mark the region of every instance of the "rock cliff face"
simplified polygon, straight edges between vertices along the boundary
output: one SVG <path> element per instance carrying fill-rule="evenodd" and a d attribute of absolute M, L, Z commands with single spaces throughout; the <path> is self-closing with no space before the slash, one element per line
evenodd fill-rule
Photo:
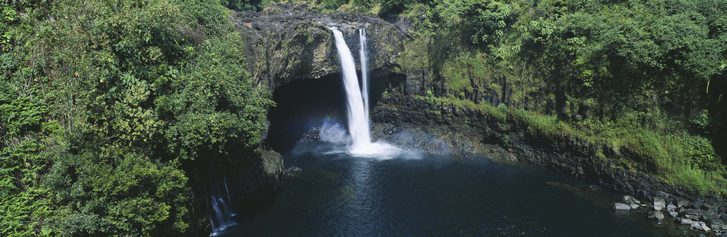
<path fill-rule="evenodd" d="M 333 35 L 329 27 L 335 27 L 343 32 L 347 43 L 355 58 L 359 59 L 359 29 L 365 28 L 368 36 L 368 46 L 369 70 L 383 69 L 393 66 L 395 57 L 403 50 L 403 43 L 404 33 L 397 27 L 379 18 L 356 14 L 343 13 L 329 14 L 320 14 L 302 5 L 278 5 L 261 12 L 244 12 L 235 14 L 234 18 L 239 30 L 245 39 L 248 55 L 248 70 L 258 82 L 265 83 L 272 89 L 295 80 L 308 79 L 315 79 L 341 72 L 340 68 Z M 357 69 L 361 69 L 357 59 Z"/>
<path fill-rule="evenodd" d="M 619 153 L 608 146 L 596 145 L 580 139 L 571 137 L 552 137 L 533 135 L 528 132 L 528 125 L 512 119 L 502 122 L 496 118 L 480 111 L 427 101 L 400 94 L 393 94 L 381 100 L 372 113 L 372 120 L 375 124 L 373 134 L 377 140 L 385 140 L 403 147 L 411 148 L 432 153 L 451 155 L 458 157 L 467 157 L 474 154 L 484 154 L 493 159 L 534 164 L 585 179 L 616 191 L 634 195 L 644 199 L 653 199 L 655 203 L 667 201 L 676 204 L 680 199 L 692 203 L 694 211 L 703 210 L 699 215 L 686 214 L 696 218 L 677 218 L 683 224 L 692 224 L 692 228 L 703 229 L 705 222 L 721 233 L 727 232 L 727 227 L 720 218 L 726 216 L 727 205 L 721 196 L 702 195 L 686 187 L 673 186 L 641 170 L 630 168 L 624 161 L 642 159 L 637 153 L 623 149 Z M 599 152 L 607 158 L 599 157 Z"/>
<path fill-rule="evenodd" d="M 664 191 L 685 197 L 696 196 L 684 190 L 674 188 L 641 171 L 624 169 L 623 161 L 637 159 L 636 155 L 628 151 L 616 152 L 610 148 L 597 146 L 575 138 L 565 137 L 554 138 L 529 134 L 527 125 L 514 120 L 509 120 L 504 123 L 489 115 L 475 110 L 430 102 L 401 95 L 392 95 L 381 101 L 372 114 L 372 120 L 375 124 L 373 134 L 378 138 L 396 143 L 402 146 L 434 153 L 465 157 L 475 154 L 484 154 L 494 159 L 523 162 L 539 165 L 578 177 L 588 179 L 615 190 L 647 197 L 653 196 L 659 191 Z M 596 154 L 600 149 L 609 159 L 599 158 Z"/>

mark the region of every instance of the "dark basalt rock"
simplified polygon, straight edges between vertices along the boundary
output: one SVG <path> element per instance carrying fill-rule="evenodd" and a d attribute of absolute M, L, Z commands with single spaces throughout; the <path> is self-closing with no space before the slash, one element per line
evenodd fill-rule
<path fill-rule="evenodd" d="M 294 178 L 298 176 L 299 176 L 302 171 L 302 169 L 298 167 L 293 166 L 288 168 L 287 168 L 285 172 L 286 176 L 286 178 Z"/>
<path fill-rule="evenodd" d="M 372 114 L 372 120 L 375 124 L 373 134 L 378 140 L 385 140 L 401 146 L 429 152 L 464 157 L 474 154 L 485 154 L 494 159 L 527 162 L 583 178 L 622 193 L 630 194 L 642 199 L 651 201 L 649 209 L 654 210 L 654 203 L 661 212 L 652 216 L 658 220 L 665 218 L 663 211 L 667 212 L 681 223 L 699 231 L 713 231 L 718 234 L 722 234 L 726 206 L 721 197 L 701 195 L 687 188 L 677 187 L 668 184 L 648 173 L 642 168 L 629 168 L 625 161 L 642 159 L 634 152 L 622 148 L 618 153 L 608 146 L 597 145 L 571 137 L 549 137 L 532 135 L 528 131 L 528 126 L 512 119 L 502 122 L 487 114 L 469 109 L 433 103 L 399 94 L 395 94 L 381 100 Z M 626 209 L 627 204 L 619 205 L 620 209 Z"/>
<path fill-rule="evenodd" d="M 332 32 L 328 27 L 335 27 L 343 32 L 347 43 L 355 58 L 359 59 L 359 29 L 365 28 L 367 33 L 369 70 L 374 70 L 391 67 L 394 63 L 394 59 L 403 49 L 403 43 L 404 33 L 397 27 L 379 18 L 365 15 L 346 13 L 323 14 L 309 8 L 303 4 L 279 4 L 268 8 L 262 12 L 241 12 L 233 15 L 237 27 L 246 41 L 248 69 L 259 83 L 265 83 L 272 89 L 294 80 L 322 78 L 327 75 L 341 73 L 339 62 Z"/>
<path fill-rule="evenodd" d="M 242 159 L 235 160 L 235 164 L 230 164 L 233 170 L 231 173 L 230 181 L 234 182 L 241 187 L 240 193 L 246 196 L 255 195 L 266 197 L 270 195 L 276 190 L 283 179 L 285 173 L 283 161 L 280 154 L 271 150 L 262 148 L 258 148 L 253 152 Z"/>

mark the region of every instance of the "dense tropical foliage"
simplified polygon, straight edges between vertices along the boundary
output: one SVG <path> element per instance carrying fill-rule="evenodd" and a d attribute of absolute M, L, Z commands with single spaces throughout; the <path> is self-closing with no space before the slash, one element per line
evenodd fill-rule
<path fill-rule="evenodd" d="M 512 111 L 526 123 L 553 132 L 536 135 L 578 137 L 608 145 L 618 150 L 624 148 L 639 154 L 645 159 L 635 162 L 634 166 L 663 178 L 666 182 L 706 192 L 727 193 L 724 164 L 719 155 L 726 157 L 724 94 L 727 57 L 727 2 L 716 0 L 685 1 L 679 0 L 641 0 L 619 1 L 586 0 L 572 1 L 548 0 L 537 1 L 515 0 L 443 0 L 407 3 L 399 16 L 410 20 L 412 37 L 400 62 L 405 73 L 415 71 L 422 74 L 431 94 L 457 104 L 462 100 L 489 104 Z"/>
<path fill-rule="evenodd" d="M 229 19 L 231 12 L 217 1 L 160 0 L 146 1 L 31 1 L 2 2 L 2 47 L 0 83 L 0 217 L 0 236 L 56 235 L 174 235 L 188 232 L 194 214 L 190 208 L 192 201 L 187 172 L 183 168 L 185 162 L 219 156 L 204 156 L 200 154 L 226 154 L 230 144 L 250 150 L 258 145 L 264 128 L 266 108 L 271 104 L 267 91 L 257 86 L 243 68 L 242 40 Z"/>
<path fill-rule="evenodd" d="M 265 111 L 272 103 L 266 90 L 258 86 L 240 65 L 244 63 L 243 41 L 230 20 L 231 10 L 260 10 L 271 1 L 223 0 L 160 0 L 138 1 L 19 0 L 0 2 L 0 236 L 139 235 L 180 235 L 197 227 L 194 219 L 199 217 L 189 179 L 194 176 L 190 161 L 223 158 L 233 149 L 251 150 L 258 146 L 265 128 Z M 688 186 L 705 193 L 727 194 L 727 178 L 723 159 L 727 154 L 727 2 L 718 0 L 322 0 L 310 3 L 326 11 L 340 10 L 364 12 L 396 20 L 407 29 L 406 51 L 399 57 L 400 71 L 419 75 L 424 79 L 423 95 L 433 102 L 458 104 L 489 112 L 504 122 L 514 119 L 530 125 L 537 136 L 573 136 L 638 153 L 646 158 L 634 162 L 674 185 Z"/>

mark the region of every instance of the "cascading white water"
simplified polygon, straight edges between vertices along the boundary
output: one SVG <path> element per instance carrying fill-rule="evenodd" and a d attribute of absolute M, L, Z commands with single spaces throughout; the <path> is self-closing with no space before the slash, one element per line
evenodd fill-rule
<path fill-rule="evenodd" d="M 348 127 L 352 140 L 352 148 L 357 148 L 362 147 L 370 143 L 370 132 L 362 98 L 361 90 L 360 90 L 353 57 L 344 39 L 342 32 L 334 28 L 332 29 L 335 38 L 335 42 L 341 65 L 343 76 L 344 87 L 347 95 L 347 105 Z"/>
<path fill-rule="evenodd" d="M 238 225 L 234 220 L 237 214 L 234 212 L 231 206 L 231 202 L 230 193 L 227 184 L 227 180 L 225 177 L 223 180 L 223 190 L 217 190 L 219 189 L 218 185 L 215 186 L 211 195 L 211 199 L 212 215 L 210 219 L 212 230 L 211 236 L 217 236 L 223 233 L 233 226 Z M 219 195 L 219 191 L 224 192 L 224 195 Z"/>
<path fill-rule="evenodd" d="M 368 86 L 369 88 L 368 78 L 367 63 L 368 63 L 366 47 L 367 47 L 367 41 L 365 28 L 359 29 L 360 52 L 360 56 L 362 87 L 362 93 L 366 123 L 370 124 L 369 120 L 370 116 L 369 111 L 370 107 L 369 106 L 369 99 Z"/>
<path fill-rule="evenodd" d="M 343 80 L 347 98 L 348 129 L 352 142 L 349 152 L 354 155 L 381 158 L 389 158 L 399 154 L 400 150 L 394 146 L 384 143 L 371 143 L 368 110 L 368 81 L 366 73 L 367 70 L 365 50 L 366 40 L 365 31 L 360 31 L 362 70 L 363 84 L 363 96 L 358 81 L 354 60 L 350 50 L 346 43 L 342 32 L 335 28 L 331 28 L 334 34 L 335 42 L 339 57 L 343 74 Z"/>

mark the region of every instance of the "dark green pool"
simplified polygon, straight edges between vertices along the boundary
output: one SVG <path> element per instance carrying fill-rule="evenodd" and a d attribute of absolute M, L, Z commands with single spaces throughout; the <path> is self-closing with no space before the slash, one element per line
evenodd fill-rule
<path fill-rule="evenodd" d="M 666 228 L 657 226 L 642 215 L 617 215 L 610 208 L 620 196 L 606 191 L 590 188 L 588 183 L 544 169 L 527 166 L 496 163 L 484 157 L 462 161 L 445 157 L 422 155 L 418 159 L 398 158 L 383 160 L 352 157 L 342 153 L 321 151 L 284 154 L 286 165 L 299 167 L 303 170 L 298 177 L 285 183 L 272 202 L 257 205 L 255 210 L 244 213 L 238 225 L 225 235 L 230 236 L 640 236 L 670 236 Z"/>

